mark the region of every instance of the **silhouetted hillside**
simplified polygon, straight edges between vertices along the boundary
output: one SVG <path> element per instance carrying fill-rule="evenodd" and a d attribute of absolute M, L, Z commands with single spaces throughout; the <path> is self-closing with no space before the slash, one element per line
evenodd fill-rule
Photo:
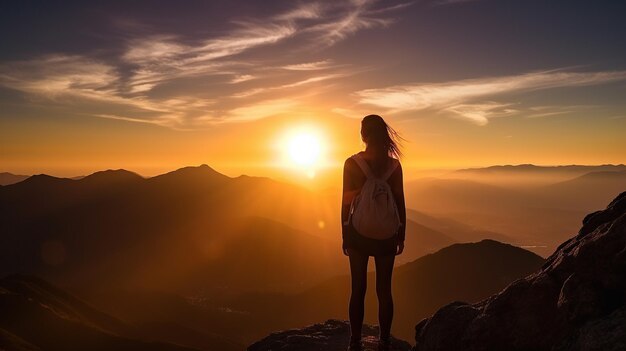
<path fill-rule="evenodd" d="M 17 183 L 29 177 L 30 176 L 24 175 L 18 175 L 7 172 L 0 172 L 0 186 L 8 185 Z"/>
<path fill-rule="evenodd" d="M 266 178 L 243 176 L 233 178 L 223 175 L 206 165 L 187 167 L 152 178 L 145 178 L 125 170 L 109 170 L 95 173 L 77 180 L 39 175 L 0 189 L 0 228 L 5 234 L 0 239 L 0 273 L 8 274 L 18 272 L 39 275 L 78 289 L 88 287 L 94 291 L 111 286 L 195 293 L 199 291 L 217 296 L 247 291 L 294 291 L 303 289 L 334 275 L 348 272 L 347 259 L 341 254 L 338 215 L 338 198 L 330 198 L 294 185 L 279 182 Z M 408 219 L 405 254 L 398 258 L 400 264 L 432 252 L 458 241 L 448 233 Z M 456 226 L 450 232 L 462 235 Z"/>
<path fill-rule="evenodd" d="M 553 166 L 538 166 L 530 164 L 524 165 L 514 165 L 494 166 L 482 168 L 463 169 L 455 171 L 448 175 L 449 177 L 480 181 L 496 185 L 501 185 L 507 187 L 522 187 L 547 185 L 572 179 L 588 173 L 597 172 L 617 172 L 626 171 L 626 165 L 621 164 L 615 165 L 597 165 L 593 166 L 577 165 Z"/>
<path fill-rule="evenodd" d="M 192 297 L 185 297 L 169 293 L 120 290 L 111 289 L 94 293 L 90 297 L 90 301 L 100 309 L 118 318 L 131 323 L 144 335 L 158 335 L 173 343 L 188 345 L 202 349 L 214 344 L 215 338 L 247 343 L 250 341 L 244 337 L 249 331 L 259 328 L 257 321 L 252 321 L 247 314 L 242 313 L 226 308 L 216 300 L 200 296 Z"/>
<path fill-rule="evenodd" d="M 214 242 L 209 242 L 205 248 L 208 259 L 205 263 L 199 264 L 188 279 L 193 280 L 209 279 L 215 288 L 238 291 L 262 290 L 289 292 L 297 291 L 316 283 L 326 275 L 346 265 L 346 261 L 339 253 L 337 242 L 296 230 L 280 223 L 262 217 L 242 217 L 229 224 L 226 238 L 216 238 Z M 319 276 L 313 276 L 317 272 L 323 273 Z"/>
<path fill-rule="evenodd" d="M 443 232 L 429 227 L 411 219 L 408 215 L 407 217 L 406 232 L 409 239 L 405 241 L 405 246 L 404 253 L 401 255 L 396 257 L 396 266 L 409 262 L 417 258 L 433 252 L 457 242 L 457 240 L 451 238 L 447 232 Z"/>
<path fill-rule="evenodd" d="M 0 279 L 0 347 L 7 350 L 100 350 L 104 351 L 119 350 L 137 351 L 142 350 L 191 350 L 193 349 L 159 341 L 170 338 L 170 331 L 149 334 L 144 330 L 126 324 L 93 308 L 84 302 L 38 278 L 26 276 L 11 276 Z M 241 345 L 216 336 L 204 335 L 205 340 L 211 344 L 203 350 L 242 350 Z"/>
<path fill-rule="evenodd" d="M 542 199 L 547 206 L 551 206 L 569 209 L 590 209 L 603 207 L 614 195 L 626 190 L 626 171 L 598 171 L 584 174 L 575 178 L 537 189 L 538 196 Z"/>
<path fill-rule="evenodd" d="M 144 178 L 133 172 L 121 169 L 117 170 L 109 170 L 96 172 L 94 173 L 76 180 L 80 180 L 80 184 L 85 187 L 106 187 L 113 186 L 119 184 L 131 183 L 139 181 Z"/>
<path fill-rule="evenodd" d="M 470 226 L 450 218 L 433 216 L 422 212 L 411 209 L 407 209 L 407 218 L 417 222 L 424 227 L 444 234 L 450 243 L 457 242 L 461 243 L 466 242 L 471 242 L 480 241 L 484 239 L 490 239 L 506 243 L 510 243 L 514 240 L 512 238 L 500 233 L 479 229 Z"/>
<path fill-rule="evenodd" d="M 528 251 L 491 240 L 485 240 L 478 243 L 456 244 L 396 268 L 393 281 L 394 302 L 396 306 L 402 306 L 395 310 L 393 329 L 395 335 L 407 339 L 413 336 L 413 325 L 422 318 L 434 312 L 441 306 L 452 301 L 459 300 L 477 301 L 503 288 L 511 282 L 537 269 L 544 262 L 542 258 Z M 293 295 L 281 294 L 250 294 L 235 301 L 230 305 L 233 309 L 250 312 L 254 318 L 265 323 L 266 332 L 305 325 L 329 318 L 345 318 L 350 291 L 350 277 L 346 275 L 333 278 L 300 294 Z M 370 323 L 375 323 L 377 319 L 377 305 L 374 286 L 375 278 L 372 271 L 368 276 L 368 292 L 366 298 L 366 320 Z M 265 333 L 259 333 L 256 338 L 261 337 Z"/>
<path fill-rule="evenodd" d="M 612 201 L 605 210 L 592 213 L 585 217 L 582 227 L 576 236 L 563 243 L 538 271 L 511 284 L 501 292 L 475 304 L 456 302 L 442 308 L 431 317 L 420 322 L 416 327 L 416 350 L 619 350 L 626 349 L 626 281 L 624 277 L 626 270 L 626 191 Z"/>
<path fill-rule="evenodd" d="M 338 225 L 331 229 L 331 215 L 313 193 L 299 187 L 262 178 L 250 177 L 229 178 L 204 165 L 198 167 L 188 167 L 159 176 L 145 179 L 131 172 L 120 170 L 98 172 L 78 180 L 39 175 L 0 189 L 0 228 L 4 234 L 0 238 L 0 274 L 20 272 L 37 274 L 79 288 L 89 287 L 94 290 L 111 286 L 186 291 L 193 289 L 219 293 L 230 289 L 232 293 L 241 290 L 295 289 L 347 270 L 347 263 L 341 257 L 339 234 L 332 236 L 326 233 L 337 232 Z M 310 234 L 299 228 L 306 228 L 317 235 Z M 255 256 L 258 264 L 249 266 Z M 281 223 L 271 220 L 279 218 Z"/>

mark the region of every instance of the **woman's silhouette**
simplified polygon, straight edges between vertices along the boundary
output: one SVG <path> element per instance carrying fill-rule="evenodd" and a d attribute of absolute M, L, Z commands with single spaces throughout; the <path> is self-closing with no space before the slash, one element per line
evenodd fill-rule
<path fill-rule="evenodd" d="M 395 256 L 403 252 L 404 246 L 406 215 L 403 187 L 403 176 L 399 161 L 401 154 L 399 147 L 400 138 L 397 132 L 393 129 L 378 115 L 368 115 L 361 121 L 361 137 L 366 146 L 365 150 L 347 159 L 344 164 L 343 181 L 343 194 L 341 215 L 342 221 L 343 253 L 349 257 L 352 281 L 349 308 L 351 335 L 349 350 L 361 350 L 361 332 L 364 315 L 364 301 L 366 290 L 367 269 L 369 256 L 374 256 L 376 269 L 376 289 L 379 305 L 379 350 L 389 350 L 389 340 L 393 314 L 393 303 L 391 291 L 391 280 Z M 379 178 L 391 174 L 387 180 L 397 207 L 400 220 L 399 230 L 392 237 L 381 239 L 366 237 L 357 232 L 350 219 L 350 210 L 353 199 L 358 195 L 366 180 L 365 172 L 357 163 L 354 158 L 360 158 L 373 175 Z"/>

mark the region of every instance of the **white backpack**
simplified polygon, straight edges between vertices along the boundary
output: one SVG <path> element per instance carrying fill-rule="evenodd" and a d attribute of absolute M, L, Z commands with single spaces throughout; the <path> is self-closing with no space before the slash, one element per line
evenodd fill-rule
<path fill-rule="evenodd" d="M 386 180 L 393 174 L 399 163 L 395 158 L 392 167 L 379 178 L 374 175 L 365 161 L 358 153 L 352 156 L 367 178 L 359 194 L 353 199 L 349 213 L 348 224 L 351 218 L 354 227 L 358 233 L 366 237 L 376 239 L 387 239 L 392 237 L 397 233 L 401 223 L 397 206 L 391 188 Z"/>

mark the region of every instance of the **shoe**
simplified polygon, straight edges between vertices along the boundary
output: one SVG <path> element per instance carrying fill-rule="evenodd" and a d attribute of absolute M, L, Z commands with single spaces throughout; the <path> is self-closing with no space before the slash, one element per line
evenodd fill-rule
<path fill-rule="evenodd" d="M 390 339 L 379 339 L 378 346 L 378 351 L 390 351 L 391 349 L 391 343 Z"/>
<path fill-rule="evenodd" d="M 361 340 L 356 341 L 352 340 L 351 339 L 348 349 L 348 351 L 362 351 L 362 345 Z"/>

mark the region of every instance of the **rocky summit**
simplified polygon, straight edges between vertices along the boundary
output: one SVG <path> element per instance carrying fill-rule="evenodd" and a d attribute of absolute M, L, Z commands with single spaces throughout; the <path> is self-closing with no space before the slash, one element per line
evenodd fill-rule
<path fill-rule="evenodd" d="M 443 307 L 431 317 L 423 320 L 415 327 L 416 333 L 414 351 L 503 350 L 626 350 L 626 191 L 611 202 L 606 209 L 589 214 L 584 218 L 582 227 L 577 235 L 560 245 L 539 271 L 516 281 L 499 293 L 475 304 L 455 302 Z"/>
<path fill-rule="evenodd" d="M 311 325 L 300 329 L 294 329 L 273 333 L 248 347 L 247 351 L 316 351 L 320 350 L 329 351 L 343 351 L 347 350 L 350 336 L 350 327 L 348 322 L 334 319 L 330 319 L 323 323 Z M 377 351 L 377 342 L 378 328 L 368 325 L 363 325 L 363 351 Z M 391 351 L 407 351 L 411 349 L 410 344 L 406 342 L 392 337 Z"/>

